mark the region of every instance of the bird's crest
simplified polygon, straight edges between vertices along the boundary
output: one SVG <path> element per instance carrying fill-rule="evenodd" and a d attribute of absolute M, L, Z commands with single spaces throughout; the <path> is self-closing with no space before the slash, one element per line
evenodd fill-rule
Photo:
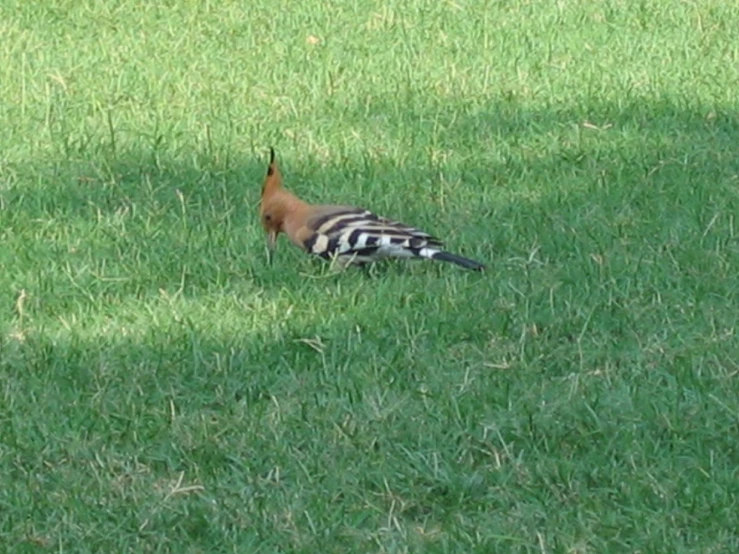
<path fill-rule="evenodd" d="M 281 188 L 281 175 L 276 160 L 276 156 L 274 148 L 270 147 L 270 160 L 265 180 L 262 189 L 262 198 Z"/>

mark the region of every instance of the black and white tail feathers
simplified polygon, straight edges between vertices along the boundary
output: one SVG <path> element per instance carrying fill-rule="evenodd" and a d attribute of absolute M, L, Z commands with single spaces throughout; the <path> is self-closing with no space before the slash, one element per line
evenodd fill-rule
<path fill-rule="evenodd" d="M 432 255 L 432 259 L 439 261 L 445 261 L 459 265 L 467 269 L 481 271 L 485 269 L 484 265 L 476 261 L 445 251 L 441 250 Z"/>
<path fill-rule="evenodd" d="M 465 268 L 479 271 L 486 268 L 483 264 L 443 250 L 443 243 L 438 239 L 416 228 L 405 225 L 399 222 L 380 217 L 369 211 L 350 207 L 338 206 L 326 206 L 320 208 L 306 223 L 305 239 L 303 245 L 307 252 L 325 258 L 335 258 L 342 263 L 351 264 L 360 264 L 374 262 L 384 258 L 424 258 L 453 263 Z"/>

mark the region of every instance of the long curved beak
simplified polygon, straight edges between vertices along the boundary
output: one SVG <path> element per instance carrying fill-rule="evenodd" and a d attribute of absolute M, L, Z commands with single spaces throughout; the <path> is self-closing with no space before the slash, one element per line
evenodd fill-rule
<path fill-rule="evenodd" d="M 273 261 L 274 253 L 276 247 L 277 235 L 277 231 L 268 231 L 267 236 L 267 255 L 268 263 L 271 265 Z"/>

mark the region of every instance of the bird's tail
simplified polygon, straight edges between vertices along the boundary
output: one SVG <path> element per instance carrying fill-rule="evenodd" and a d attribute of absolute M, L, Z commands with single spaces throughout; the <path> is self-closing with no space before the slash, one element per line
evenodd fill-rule
<path fill-rule="evenodd" d="M 470 259 L 445 251 L 436 251 L 431 257 L 432 259 L 440 261 L 450 262 L 471 270 L 481 271 L 485 269 L 485 265 Z"/>

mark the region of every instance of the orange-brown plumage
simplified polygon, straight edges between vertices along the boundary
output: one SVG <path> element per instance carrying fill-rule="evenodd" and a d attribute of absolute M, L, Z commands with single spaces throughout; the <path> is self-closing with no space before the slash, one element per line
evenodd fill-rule
<path fill-rule="evenodd" d="M 270 149 L 270 162 L 262 190 L 260 209 L 261 223 L 267 235 L 267 241 L 270 254 L 274 251 L 279 234 L 284 232 L 293 243 L 307 252 L 325 258 L 336 258 L 344 264 L 362 264 L 389 257 L 406 258 L 425 258 L 451 262 L 469 269 L 482 270 L 484 265 L 472 260 L 444 251 L 442 242 L 421 230 L 376 215 L 369 211 L 349 206 L 308 204 L 284 188 L 280 171 L 276 162 L 274 149 Z"/>
<path fill-rule="evenodd" d="M 305 232 L 303 223 L 309 215 L 311 210 L 310 206 L 282 187 L 282 177 L 276 162 L 274 149 L 270 149 L 271 157 L 266 178 L 262 190 L 262 196 L 260 208 L 260 217 L 262 225 L 268 237 L 268 245 L 270 250 L 274 250 L 278 234 L 284 231 L 295 245 L 300 246 L 299 240 Z"/>

